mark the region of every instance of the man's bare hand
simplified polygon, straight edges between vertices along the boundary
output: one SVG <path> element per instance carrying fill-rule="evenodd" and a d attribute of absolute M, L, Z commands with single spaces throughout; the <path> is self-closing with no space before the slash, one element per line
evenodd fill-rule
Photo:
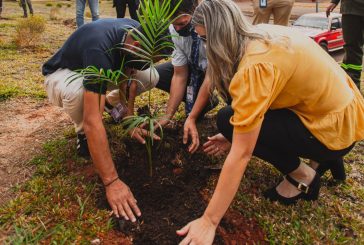
<path fill-rule="evenodd" d="M 195 120 L 191 119 L 188 117 L 184 125 L 183 143 L 186 144 L 187 144 L 189 136 L 190 138 L 191 136 L 191 143 L 188 149 L 188 150 L 190 153 L 194 153 L 198 148 L 200 144 L 199 139 L 199 134 L 197 129 Z"/>
<path fill-rule="evenodd" d="M 115 216 L 119 218 L 122 217 L 126 220 L 130 220 L 133 222 L 137 221 L 135 216 L 141 216 L 141 212 L 137 206 L 137 202 L 128 186 L 120 180 L 118 180 L 106 187 L 106 196 Z"/>
<path fill-rule="evenodd" d="M 145 144 L 145 137 L 149 136 L 149 132 L 146 130 L 142 128 L 139 127 L 134 129 L 128 132 L 132 139 L 133 138 L 140 142 L 141 144 Z M 153 134 L 153 139 L 156 140 L 160 140 L 160 137 L 152 132 Z"/>

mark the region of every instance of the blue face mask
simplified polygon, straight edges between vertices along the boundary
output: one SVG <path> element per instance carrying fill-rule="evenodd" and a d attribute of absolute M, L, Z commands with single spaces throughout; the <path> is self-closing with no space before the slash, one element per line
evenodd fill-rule
<path fill-rule="evenodd" d="M 186 26 L 181 29 L 177 31 L 176 31 L 180 36 L 185 37 L 191 36 L 193 29 L 193 27 L 190 21 Z"/>

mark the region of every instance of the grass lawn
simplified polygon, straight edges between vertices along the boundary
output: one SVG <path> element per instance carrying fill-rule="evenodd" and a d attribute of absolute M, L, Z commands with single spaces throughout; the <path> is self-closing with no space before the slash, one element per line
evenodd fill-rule
<path fill-rule="evenodd" d="M 110 213 L 107 209 L 99 207 L 98 201 L 103 194 L 103 188 L 92 168 L 92 163 L 77 157 L 75 153 L 75 135 L 72 128 L 68 127 L 57 137 L 44 143 L 42 153 L 35 155 L 27 165 L 35 167 L 34 175 L 26 182 L 13 188 L 14 199 L 0 206 L 0 243 L 11 244 L 34 244 L 38 243 L 51 244 L 87 244 L 96 239 L 100 239 L 105 244 L 132 243 L 133 238 L 115 230 L 115 223 L 110 217 Z M 354 150 L 345 157 L 348 178 L 345 184 L 333 185 L 328 174 L 322 178 L 323 185 L 318 202 L 301 202 L 294 206 L 288 207 L 266 201 L 262 197 L 261 192 L 279 181 L 280 175 L 269 165 L 258 159 L 253 159 L 248 168 L 232 207 L 244 217 L 256 220 L 265 234 L 266 242 L 274 244 L 364 244 L 364 142 L 358 142 Z M 63 21 L 74 17 L 74 2 L 56 1 L 64 5 L 60 8 L 57 20 L 49 20 L 51 8 L 57 5 L 51 1 L 46 2 L 38 1 L 33 3 L 35 11 L 47 19 L 46 30 L 38 46 L 27 49 L 18 49 L 12 41 L 15 34 L 15 27 L 22 14 L 21 8 L 15 2 L 4 2 L 3 16 L 8 19 L 0 21 L 0 104 L 11 98 L 19 98 L 27 97 L 35 100 L 45 100 L 46 96 L 43 86 L 43 77 L 39 68 L 62 44 L 73 31 L 73 27 L 64 24 Z M 118 125 L 106 124 L 107 130 L 111 136 L 113 142 L 120 142 L 112 145 L 113 156 L 126 155 L 124 140 Z M 111 1 L 101 1 L 101 16 L 115 16 Z M 154 90 L 153 99 L 163 108 L 167 100 L 166 94 Z M 138 107 L 146 103 L 147 95 L 141 95 L 137 101 Z M 212 175 L 209 182 L 209 189 L 213 190 L 216 180 L 216 175 Z M 183 118 L 182 110 L 176 115 L 177 119 Z"/>

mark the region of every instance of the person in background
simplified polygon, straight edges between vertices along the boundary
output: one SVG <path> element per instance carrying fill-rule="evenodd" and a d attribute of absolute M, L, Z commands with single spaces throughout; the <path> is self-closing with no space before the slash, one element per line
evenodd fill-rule
<path fill-rule="evenodd" d="M 117 18 L 123 18 L 125 17 L 126 7 L 128 4 L 129 13 L 131 18 L 138 21 L 137 10 L 139 5 L 139 1 L 137 0 L 113 0 L 113 7 L 115 7 L 116 8 Z"/>
<path fill-rule="evenodd" d="M 82 26 L 84 23 L 84 13 L 86 4 L 86 0 L 76 0 L 76 23 L 78 28 Z M 99 19 L 99 0 L 87 0 L 91 13 L 92 17 L 92 21 L 95 21 Z"/>
<path fill-rule="evenodd" d="M 253 4 L 254 14 L 254 18 L 253 23 L 254 25 L 262 23 L 269 23 L 270 17 L 272 14 L 274 18 L 274 24 L 279 25 L 288 26 L 289 21 L 291 13 L 295 0 L 252 0 Z"/>
<path fill-rule="evenodd" d="M 343 35 L 345 43 L 344 45 L 345 55 L 341 66 L 353 80 L 358 88 L 360 89 L 360 81 L 361 73 L 363 66 L 363 56 L 364 34 L 364 0 L 342 0 L 341 5 L 340 11 L 342 15 L 342 25 Z M 332 0 L 326 11 L 328 17 L 333 10 L 334 10 L 340 1 L 340 0 Z"/>
<path fill-rule="evenodd" d="M 0 0 L 0 19 L 2 19 L 1 14 L 2 14 L 3 6 L 3 0 Z"/>
<path fill-rule="evenodd" d="M 195 129 L 197 120 L 201 118 L 209 111 L 218 105 L 218 100 L 215 96 L 211 96 L 209 92 L 211 88 L 209 76 L 205 76 L 207 67 L 207 58 L 203 39 L 199 38 L 191 24 L 192 14 L 198 3 L 198 0 L 184 0 L 179 6 L 176 12 L 172 18 L 176 18 L 169 30 L 171 34 L 175 49 L 172 55 L 172 60 L 156 66 L 159 79 L 156 84 L 156 88 L 160 89 L 170 94 L 166 109 L 166 117 L 159 121 L 160 126 L 167 126 L 171 121 L 181 102 L 185 101 L 185 111 L 188 118 L 185 123 L 187 125 L 185 128 L 186 132 L 192 131 L 197 132 Z M 114 108 L 119 100 L 119 92 L 116 90 L 111 92 L 107 96 L 107 100 Z M 192 142 L 188 149 L 192 153 L 197 150 L 196 146 L 199 141 L 198 134 L 193 134 Z M 171 5 L 172 10 L 178 4 L 179 0 L 172 0 Z M 136 139 L 142 144 L 145 140 L 136 135 Z M 187 144 L 187 137 L 183 143 Z M 140 81 L 144 84 L 147 81 Z"/>
<path fill-rule="evenodd" d="M 31 0 L 21 0 L 21 5 L 23 9 L 24 14 L 23 17 L 23 18 L 27 18 L 28 16 L 27 10 L 27 6 L 28 6 L 30 14 L 33 15 L 34 13 L 32 6 L 32 4 Z"/>
<path fill-rule="evenodd" d="M 232 99 L 231 105 L 220 110 L 217 116 L 217 124 L 220 134 L 210 137 L 204 145 L 204 149 L 207 154 L 216 155 L 229 152 L 224 163 L 215 191 L 203 215 L 177 231 L 178 235 L 185 236 L 179 245 L 196 244 L 209 245 L 213 242 L 217 226 L 231 203 L 241 183 L 242 177 L 253 154 L 270 163 L 284 175 L 284 180 L 264 192 L 264 197 L 272 201 L 277 201 L 286 205 L 295 204 L 298 200 L 309 201 L 318 200 L 320 188 L 320 175 L 312 168 L 299 159 L 300 157 L 314 160 L 320 163 L 337 164 L 353 148 L 356 142 L 364 139 L 364 100 L 354 82 L 340 67 L 334 59 L 310 38 L 283 26 L 262 24 L 253 26 L 246 20 L 238 6 L 232 0 L 203 0 L 195 10 L 192 22 L 198 35 L 206 40 L 206 49 L 209 65 L 208 75 L 212 83 L 225 98 L 229 94 Z"/>

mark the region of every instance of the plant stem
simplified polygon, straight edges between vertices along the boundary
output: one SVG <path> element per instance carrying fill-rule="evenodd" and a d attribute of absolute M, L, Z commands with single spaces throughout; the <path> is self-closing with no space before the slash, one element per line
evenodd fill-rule
<path fill-rule="evenodd" d="M 151 178 L 153 174 L 153 170 L 152 155 L 152 142 L 150 137 L 149 136 L 146 138 L 146 142 L 145 146 L 146 145 L 148 160 L 149 170 L 149 174 Z"/>

